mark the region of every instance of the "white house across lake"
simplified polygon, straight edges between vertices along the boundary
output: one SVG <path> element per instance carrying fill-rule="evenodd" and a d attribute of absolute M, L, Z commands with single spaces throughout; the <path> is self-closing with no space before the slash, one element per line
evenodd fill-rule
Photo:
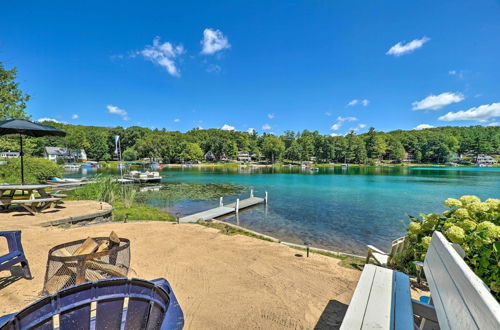
<path fill-rule="evenodd" d="M 56 160 L 60 158 L 66 161 L 76 161 L 81 162 L 87 160 L 87 156 L 85 150 L 81 149 L 71 149 L 56 147 L 45 147 L 44 155 L 46 159 L 53 161 L 58 161 Z"/>
<path fill-rule="evenodd" d="M 496 159 L 489 155 L 479 154 L 476 159 L 476 164 L 481 165 L 481 164 L 486 165 L 492 165 L 497 164 L 497 160 Z"/>
<path fill-rule="evenodd" d="M 0 152 L 0 158 L 16 158 L 20 157 L 20 153 L 19 152 L 15 152 L 8 151 L 4 152 Z"/>

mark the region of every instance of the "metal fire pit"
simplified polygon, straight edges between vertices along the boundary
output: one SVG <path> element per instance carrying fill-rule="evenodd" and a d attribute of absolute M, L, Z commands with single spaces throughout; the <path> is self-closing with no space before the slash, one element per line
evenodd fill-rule
<path fill-rule="evenodd" d="M 44 283 L 43 294 L 52 294 L 64 288 L 90 281 L 95 281 L 106 278 L 123 277 L 127 277 L 130 264 L 130 240 L 123 238 L 119 238 L 120 243 L 108 250 L 96 253 L 86 254 L 73 256 L 72 254 L 81 246 L 85 239 L 80 240 L 58 245 L 49 250 Z M 104 240 L 108 240 L 108 237 L 95 237 L 94 240 L 98 243 Z"/>

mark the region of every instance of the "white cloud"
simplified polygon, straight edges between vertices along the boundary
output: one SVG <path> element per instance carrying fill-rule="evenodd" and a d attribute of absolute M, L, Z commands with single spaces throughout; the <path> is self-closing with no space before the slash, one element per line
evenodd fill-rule
<path fill-rule="evenodd" d="M 129 119 L 127 111 L 124 110 L 112 105 L 107 105 L 108 113 L 120 116 L 123 120 L 129 120 Z"/>
<path fill-rule="evenodd" d="M 330 129 L 334 131 L 340 129 L 344 122 L 349 122 L 356 121 L 359 119 L 355 117 L 346 117 L 338 116 L 337 119 L 336 123 L 333 124 Z"/>
<path fill-rule="evenodd" d="M 227 124 L 225 124 L 220 128 L 221 130 L 234 131 L 235 129 L 235 127 Z"/>
<path fill-rule="evenodd" d="M 486 126 L 493 127 L 498 127 L 500 126 L 500 122 L 493 122 L 489 124 Z"/>
<path fill-rule="evenodd" d="M 452 70 L 448 71 L 448 74 L 454 76 L 455 76 L 460 79 L 463 79 L 464 77 L 464 71 L 460 70 Z"/>
<path fill-rule="evenodd" d="M 413 127 L 414 130 L 419 130 L 433 128 L 434 126 L 427 124 L 421 124 L 417 125 L 414 129 Z"/>
<path fill-rule="evenodd" d="M 494 103 L 482 105 L 478 107 L 474 107 L 469 109 L 456 112 L 450 112 L 438 118 L 438 120 L 445 121 L 470 121 L 485 122 L 491 119 L 495 118 L 500 117 L 500 103 Z"/>
<path fill-rule="evenodd" d="M 160 38 L 156 36 L 153 40 L 153 45 L 148 45 L 141 51 L 139 53 L 152 62 L 166 69 L 169 74 L 173 76 L 179 77 L 180 73 L 177 67 L 175 62 L 175 58 L 185 53 L 185 51 L 182 45 L 175 46 L 169 42 L 160 43 Z"/>
<path fill-rule="evenodd" d="M 342 123 L 341 122 L 337 122 L 335 123 L 331 126 L 330 130 L 336 131 L 339 130 L 342 125 Z"/>
<path fill-rule="evenodd" d="M 340 116 L 336 119 L 339 121 L 344 122 L 349 122 L 356 121 L 359 119 L 355 117 L 344 117 Z"/>
<path fill-rule="evenodd" d="M 262 130 L 271 130 L 272 128 L 269 124 L 265 124 L 262 126 Z"/>
<path fill-rule="evenodd" d="M 247 131 L 247 133 L 252 134 L 254 133 L 255 130 L 255 132 L 257 131 L 253 128 L 249 128 Z"/>
<path fill-rule="evenodd" d="M 331 133 L 330 136 L 334 137 L 337 136 L 341 136 L 339 134 L 335 133 Z"/>
<path fill-rule="evenodd" d="M 324 115 L 326 116 L 330 116 L 333 114 L 330 112 L 325 112 Z"/>
<path fill-rule="evenodd" d="M 182 120 L 181 119 L 177 118 L 173 120 L 174 123 L 178 123 Z"/>
<path fill-rule="evenodd" d="M 222 70 L 221 66 L 220 66 L 216 64 L 211 64 L 207 66 L 206 71 L 206 72 L 213 73 L 218 73 Z"/>
<path fill-rule="evenodd" d="M 78 119 L 79 119 L 79 115 L 77 114 L 73 114 L 71 117 L 71 119 L 75 120 Z"/>
<path fill-rule="evenodd" d="M 223 50 L 231 47 L 228 40 L 226 36 L 223 35 L 222 31 L 218 30 L 214 30 L 207 27 L 203 32 L 203 40 L 201 41 L 202 47 L 201 54 L 211 55 Z"/>
<path fill-rule="evenodd" d="M 424 37 L 420 39 L 415 39 L 405 44 L 401 42 L 399 42 L 390 48 L 386 53 L 388 55 L 393 55 L 397 57 L 405 54 L 410 53 L 417 49 L 422 47 L 424 44 L 430 40 L 430 38 L 426 37 Z"/>
<path fill-rule="evenodd" d="M 366 124 L 359 124 L 357 127 L 351 128 L 348 130 L 351 131 L 356 132 L 366 127 Z"/>
<path fill-rule="evenodd" d="M 366 99 L 358 100 L 359 99 L 354 99 L 349 102 L 348 102 L 347 106 L 355 106 L 360 104 L 361 105 L 366 106 L 364 107 L 368 106 L 370 101 Z"/>
<path fill-rule="evenodd" d="M 43 117 L 35 121 L 38 122 L 52 122 L 57 123 L 66 124 L 66 123 L 55 119 L 53 118 Z"/>
<path fill-rule="evenodd" d="M 437 95 L 430 95 L 419 101 L 412 102 L 413 110 L 437 110 L 451 104 L 460 102 L 464 99 L 464 95 L 460 93 L 447 92 Z"/>
<path fill-rule="evenodd" d="M 271 119 L 275 118 L 275 114 L 274 113 L 270 113 L 266 116 L 270 119 Z"/>

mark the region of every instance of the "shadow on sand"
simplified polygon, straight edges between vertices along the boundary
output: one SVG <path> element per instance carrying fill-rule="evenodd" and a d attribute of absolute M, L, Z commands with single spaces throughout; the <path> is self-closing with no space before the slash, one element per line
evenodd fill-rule
<path fill-rule="evenodd" d="M 13 266 L 11 269 L 11 275 L 9 276 L 4 277 L 0 277 L 0 290 L 1 290 L 21 279 L 23 279 L 23 270 L 21 266 Z"/>
<path fill-rule="evenodd" d="M 339 329 L 348 307 L 348 305 L 342 303 L 336 300 L 330 300 L 325 308 L 318 321 L 314 329 L 316 330 L 329 329 Z"/>

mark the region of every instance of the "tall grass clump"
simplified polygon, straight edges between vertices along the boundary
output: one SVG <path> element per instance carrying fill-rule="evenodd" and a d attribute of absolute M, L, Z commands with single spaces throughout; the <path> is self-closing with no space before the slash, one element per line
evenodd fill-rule
<path fill-rule="evenodd" d="M 137 191 L 134 186 L 130 185 L 125 185 L 121 187 L 121 199 L 124 205 L 124 207 L 128 209 L 132 207 L 135 202 L 135 198 L 137 193 Z"/>
<path fill-rule="evenodd" d="M 136 200 L 137 191 L 135 185 L 121 185 L 115 181 L 115 178 L 110 176 L 104 177 L 95 178 L 95 183 L 85 185 L 71 192 L 67 199 L 76 200 L 93 200 L 105 202 L 113 205 L 113 218 L 115 221 L 136 220 L 171 221 L 175 221 L 175 218 L 170 214 L 161 211 L 152 206 L 138 204 Z"/>
<path fill-rule="evenodd" d="M 94 179 L 95 183 L 87 184 L 75 190 L 70 194 L 69 199 L 78 200 L 95 200 L 105 202 L 111 204 L 115 202 L 120 196 L 120 185 L 116 182 L 115 182 L 113 177 L 97 177 Z"/>

